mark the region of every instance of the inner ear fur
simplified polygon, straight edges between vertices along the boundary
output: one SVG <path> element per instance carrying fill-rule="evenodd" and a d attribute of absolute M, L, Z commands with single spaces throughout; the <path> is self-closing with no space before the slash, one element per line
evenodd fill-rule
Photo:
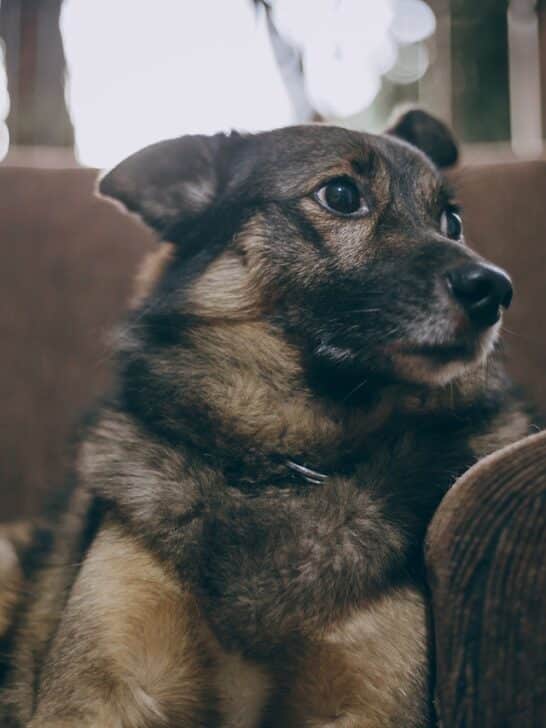
<path fill-rule="evenodd" d="M 217 134 L 213 136 L 197 135 L 188 135 L 155 143 L 129 156 L 101 178 L 98 184 L 98 192 L 122 204 L 128 211 L 138 214 L 144 221 L 163 235 L 176 225 L 186 220 L 192 222 L 212 206 L 219 193 L 222 183 L 222 170 L 225 165 L 225 157 L 241 137 L 234 133 L 229 135 Z"/>
<path fill-rule="evenodd" d="M 394 124 L 388 129 L 386 133 L 406 141 L 419 149 L 428 156 L 439 169 L 445 169 L 451 167 L 457 162 L 459 155 L 458 146 L 451 131 L 445 123 L 422 109 L 411 109 L 402 114 Z"/>

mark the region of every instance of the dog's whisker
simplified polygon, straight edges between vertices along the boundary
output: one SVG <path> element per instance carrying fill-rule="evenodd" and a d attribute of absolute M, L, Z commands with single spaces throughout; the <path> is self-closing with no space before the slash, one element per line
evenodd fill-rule
<path fill-rule="evenodd" d="M 358 384 L 344 397 L 342 401 L 346 404 L 350 398 L 366 384 L 367 380 L 368 379 L 364 379 L 363 381 Z"/>
<path fill-rule="evenodd" d="M 378 308 L 363 308 L 361 309 L 355 309 L 348 312 L 349 314 L 370 313 L 374 313 L 381 312 L 382 309 Z"/>
<path fill-rule="evenodd" d="M 524 338 L 521 333 L 514 331 L 510 329 L 505 326 L 501 326 L 501 330 L 503 333 L 507 333 L 513 336 L 519 337 L 520 338 Z"/>
<path fill-rule="evenodd" d="M 384 332 L 381 332 L 381 335 L 375 340 L 381 342 L 382 341 L 397 333 L 401 330 L 401 326 L 396 326 Z"/>

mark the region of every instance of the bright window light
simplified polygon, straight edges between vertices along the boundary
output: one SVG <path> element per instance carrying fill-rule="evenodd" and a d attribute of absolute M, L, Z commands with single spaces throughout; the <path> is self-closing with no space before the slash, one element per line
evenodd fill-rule
<path fill-rule="evenodd" d="M 61 29 L 68 69 L 67 102 L 75 129 L 77 156 L 82 164 L 108 168 L 137 149 L 158 140 L 188 133 L 209 133 L 234 128 L 252 131 L 293 123 L 291 105 L 274 57 L 263 13 L 257 14 L 249 0 L 202 0 L 195 2 L 175 0 L 65 0 L 61 17 Z"/>
<path fill-rule="evenodd" d="M 428 66 L 428 54 L 422 41 L 435 31 L 435 15 L 423 0 L 271 0 L 274 20 L 279 32 L 300 50 L 304 68 L 306 93 L 314 109 L 326 117 L 343 118 L 357 113 L 371 104 L 380 90 L 383 76 L 391 72 L 397 83 L 410 83 L 421 78 Z"/>

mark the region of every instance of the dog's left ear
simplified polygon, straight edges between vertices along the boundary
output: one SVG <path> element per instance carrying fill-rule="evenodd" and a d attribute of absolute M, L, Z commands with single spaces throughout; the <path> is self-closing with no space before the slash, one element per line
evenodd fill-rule
<path fill-rule="evenodd" d="M 428 156 L 439 169 L 443 169 L 453 166 L 458 158 L 458 146 L 449 128 L 440 120 L 420 109 L 412 109 L 403 114 L 398 120 L 386 133 L 399 138 L 418 148 Z"/>
<path fill-rule="evenodd" d="M 101 178 L 98 185 L 99 193 L 121 203 L 128 211 L 136 213 L 149 225 L 164 236 L 178 224 L 194 224 L 212 205 L 219 194 L 225 175 L 223 171 L 229 164 L 230 151 L 242 138 L 238 135 L 217 134 L 213 136 L 190 135 L 164 141 L 149 146 L 135 153 L 123 161 Z"/>

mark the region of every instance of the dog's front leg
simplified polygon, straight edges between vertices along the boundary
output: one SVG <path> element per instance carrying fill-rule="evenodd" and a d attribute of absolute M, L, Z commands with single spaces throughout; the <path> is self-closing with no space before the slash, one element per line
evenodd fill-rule
<path fill-rule="evenodd" d="M 420 593 L 410 587 L 396 590 L 358 610 L 314 639 L 310 639 L 304 649 L 296 670 L 287 687 L 286 698 L 274 725 L 279 728 L 385 728 L 424 728 L 430 725 L 430 713 L 428 682 L 425 604 Z"/>
<path fill-rule="evenodd" d="M 209 636 L 191 594 L 146 550 L 119 526 L 110 523 L 101 530 L 88 553 L 72 589 L 58 629 L 40 674 L 36 708 L 28 728 L 143 728 L 216 725 L 211 653 L 208 644 Z"/>

